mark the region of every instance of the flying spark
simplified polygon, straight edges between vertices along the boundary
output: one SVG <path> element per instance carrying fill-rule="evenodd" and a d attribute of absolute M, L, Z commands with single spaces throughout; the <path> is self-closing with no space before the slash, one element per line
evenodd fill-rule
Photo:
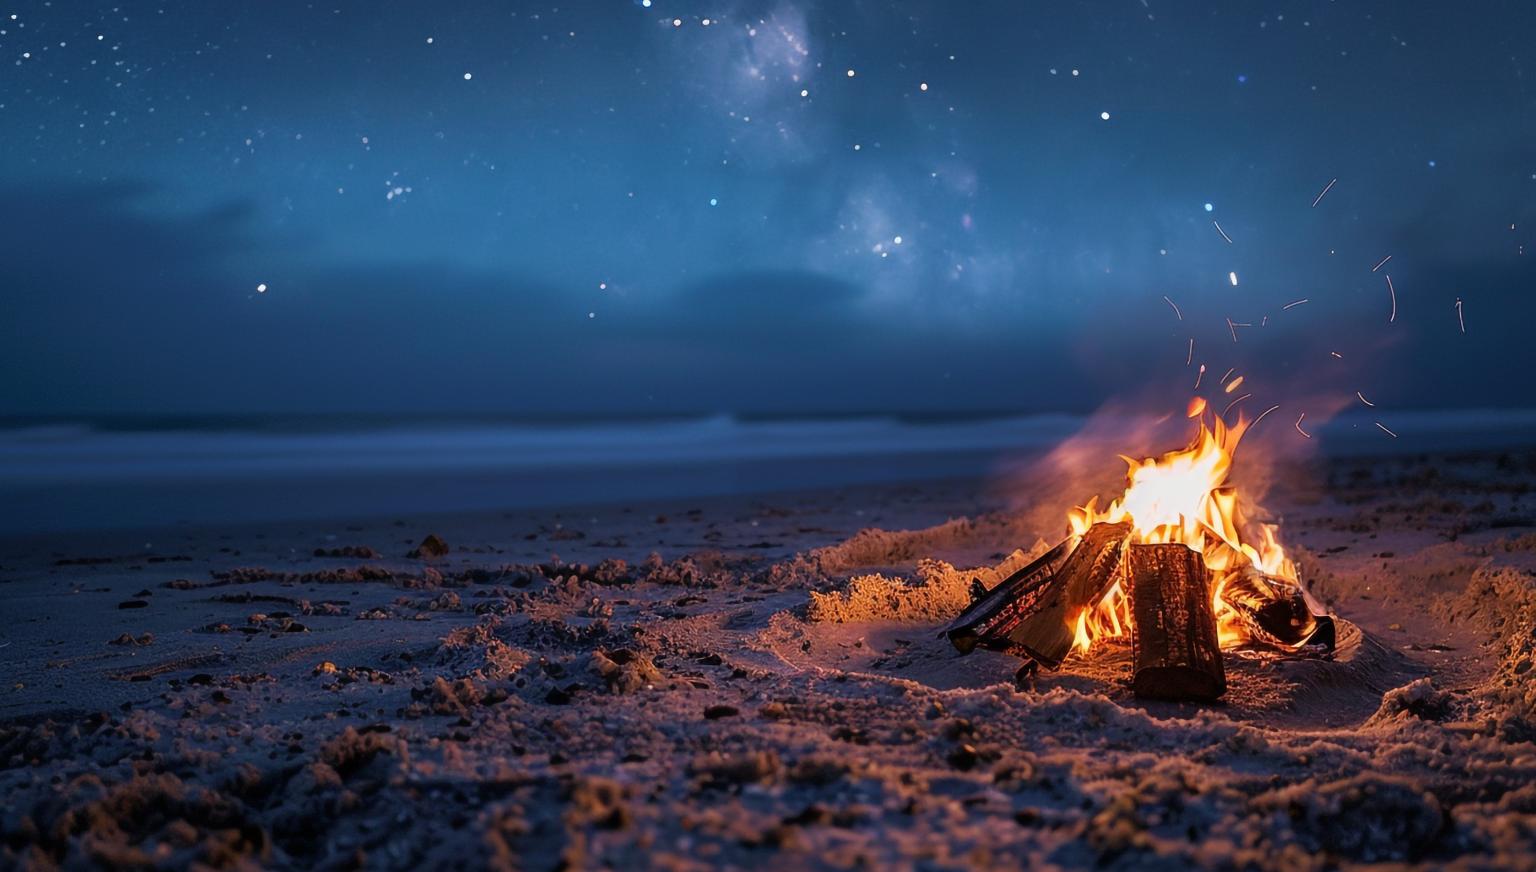
<path fill-rule="evenodd" d="M 1267 415 L 1279 408 L 1278 403 L 1268 408 L 1262 413 L 1249 425 L 1250 429 L 1257 426 Z"/>
<path fill-rule="evenodd" d="M 1398 434 L 1397 434 L 1379 422 L 1375 422 L 1375 426 L 1376 426 L 1393 438 L 1398 438 Z"/>
<path fill-rule="evenodd" d="M 1193 388 L 1197 391 L 1199 387 L 1207 368 L 1205 364 L 1201 364 L 1198 370 L 1197 379 Z"/>
<path fill-rule="evenodd" d="M 1395 288 L 1389 274 L 1386 274 L 1386 281 L 1391 299 L 1391 311 L 1389 317 L 1389 323 L 1394 323 L 1397 309 L 1397 303 L 1395 295 Z"/>
<path fill-rule="evenodd" d="M 1295 430 L 1308 439 L 1312 438 L 1309 433 L 1302 429 L 1301 424 L 1305 417 L 1306 413 L 1302 412 L 1294 424 Z"/>
<path fill-rule="evenodd" d="M 1218 222 L 1213 220 L 1213 225 L 1218 232 L 1228 244 L 1233 244 L 1233 242 L 1229 235 L 1225 232 Z"/>
<path fill-rule="evenodd" d="M 1374 407 L 1374 404 L 1367 400 L 1360 391 L 1356 392 L 1358 398 L 1368 407 Z"/>
<path fill-rule="evenodd" d="M 1229 368 L 1219 380 L 1219 384 L 1225 384 L 1227 380 L 1232 374 L 1235 370 L 1235 366 L 1231 368 Z"/>
<path fill-rule="evenodd" d="M 1308 298 L 1303 298 L 1294 301 L 1283 306 L 1281 310 L 1288 310 L 1292 308 L 1309 302 Z"/>
<path fill-rule="evenodd" d="M 259 283 L 256 287 L 256 293 L 265 293 L 268 288 L 267 284 L 263 283 Z"/>
<path fill-rule="evenodd" d="M 1192 361 L 1192 356 L 1194 340 L 1191 336 L 1188 341 L 1188 351 L 1186 361 L 1186 366 L 1190 365 Z"/>
<path fill-rule="evenodd" d="M 1234 270 L 1233 272 L 1229 272 L 1229 280 L 1232 286 L 1236 287 L 1238 284 L 1238 278 Z"/>
<path fill-rule="evenodd" d="M 1232 393 L 1240 387 L 1244 380 L 1244 376 L 1238 376 L 1225 386 L 1224 392 L 1229 394 Z"/>
<path fill-rule="evenodd" d="M 1373 273 L 1379 270 L 1385 264 L 1393 258 L 1390 254 L 1385 257 L 1372 268 Z"/>
<path fill-rule="evenodd" d="M 1331 351 L 1330 354 L 1335 358 L 1339 359 L 1343 359 L 1343 355 L 1336 351 Z"/>
<path fill-rule="evenodd" d="M 1221 417 L 1225 418 L 1232 408 L 1252 396 L 1249 392 L 1248 394 L 1244 394 L 1233 400 L 1223 411 Z"/>
<path fill-rule="evenodd" d="M 1229 328 L 1233 342 L 1237 343 L 1238 339 L 1235 330 L 1235 324 L 1230 318 L 1226 318 L 1226 322 Z"/>
<path fill-rule="evenodd" d="M 1335 178 L 1328 182 L 1324 189 L 1319 193 L 1312 203 L 1312 207 L 1315 208 L 1339 179 Z"/>
<path fill-rule="evenodd" d="M 1465 325 L 1463 311 L 1463 301 L 1458 297 L 1455 302 L 1455 307 L 1457 314 L 1461 333 L 1465 334 Z"/>
<path fill-rule="evenodd" d="M 1175 312 L 1178 320 L 1182 321 L 1182 315 L 1178 306 L 1166 295 L 1162 297 Z"/>

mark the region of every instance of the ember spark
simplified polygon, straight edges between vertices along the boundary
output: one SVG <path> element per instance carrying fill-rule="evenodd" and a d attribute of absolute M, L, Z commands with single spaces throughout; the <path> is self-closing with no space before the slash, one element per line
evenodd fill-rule
<path fill-rule="evenodd" d="M 1311 205 L 1314 209 L 1339 179 L 1335 178 L 1330 180 L 1321 192 L 1317 196 Z"/>

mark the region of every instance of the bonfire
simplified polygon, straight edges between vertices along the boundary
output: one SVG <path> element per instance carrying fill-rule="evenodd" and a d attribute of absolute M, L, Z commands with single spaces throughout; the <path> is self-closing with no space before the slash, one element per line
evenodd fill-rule
<path fill-rule="evenodd" d="M 1013 652 L 1044 668 L 1056 669 L 1068 655 L 1090 656 L 1105 639 L 1130 637 L 1134 670 L 1131 687 L 1139 697 L 1213 700 L 1226 690 L 1222 652 L 1237 649 L 1264 650 L 1294 655 L 1324 656 L 1335 644 L 1334 622 L 1308 592 L 1280 542 L 1277 525 L 1244 518 L 1238 491 L 1228 483 L 1237 448 L 1249 425 L 1241 418 L 1233 426 L 1194 407 L 1198 429 L 1188 447 L 1153 458 L 1129 458 L 1125 492 L 1102 508 L 1095 497 L 1068 512 L 1068 538 L 990 590 L 977 590 L 973 604 L 948 628 L 947 636 L 964 653 L 979 647 Z"/>

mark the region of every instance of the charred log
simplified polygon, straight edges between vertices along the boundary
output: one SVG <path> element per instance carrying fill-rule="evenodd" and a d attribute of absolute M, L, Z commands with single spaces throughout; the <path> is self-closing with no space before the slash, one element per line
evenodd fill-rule
<path fill-rule="evenodd" d="M 1249 566 L 1231 575 L 1221 590 L 1221 599 L 1232 610 L 1250 643 L 1290 653 L 1305 651 L 1331 653 L 1337 641 L 1333 620 L 1300 584 L 1264 574 Z"/>
<path fill-rule="evenodd" d="M 1055 670 L 1071 650 L 1075 637 L 1074 619 L 1081 610 L 1097 604 L 1122 573 L 1125 550 L 1132 530 L 1129 521 L 1116 524 L 1097 524 L 1090 528 L 1038 598 L 1034 609 L 1005 633 L 1008 647 L 1021 649 L 1045 667 Z"/>
<path fill-rule="evenodd" d="M 969 653 L 979 645 L 1002 650 L 1012 647 L 1005 634 L 1037 608 L 1044 590 L 1070 554 L 1071 542 L 1069 538 L 1008 577 L 990 590 L 975 598 L 971 605 L 949 625 L 945 634 L 961 653 Z"/>
<path fill-rule="evenodd" d="M 1134 622 L 1133 639 L 1133 691 L 1137 697 L 1180 700 L 1213 700 L 1225 693 L 1226 685 L 1216 622 L 1212 611 L 1209 573 L 1201 554 L 1181 544 L 1133 544 L 1129 549 L 1130 598 Z"/>

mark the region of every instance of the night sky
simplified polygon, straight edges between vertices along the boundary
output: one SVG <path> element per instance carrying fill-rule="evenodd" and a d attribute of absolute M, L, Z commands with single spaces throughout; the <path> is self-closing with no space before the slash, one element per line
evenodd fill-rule
<path fill-rule="evenodd" d="M 1203 362 L 1209 384 L 1235 366 L 1256 406 L 1337 408 L 1360 392 L 1380 409 L 1536 405 L 1531 382 L 1536 183 L 1536 5 L 1528 3 L 808 2 L 224 2 L 11 3 L 0 9 L 0 278 L 3 282 L 0 413 L 492 412 L 517 415 L 1091 410 L 1110 401 L 1181 410 Z"/>

